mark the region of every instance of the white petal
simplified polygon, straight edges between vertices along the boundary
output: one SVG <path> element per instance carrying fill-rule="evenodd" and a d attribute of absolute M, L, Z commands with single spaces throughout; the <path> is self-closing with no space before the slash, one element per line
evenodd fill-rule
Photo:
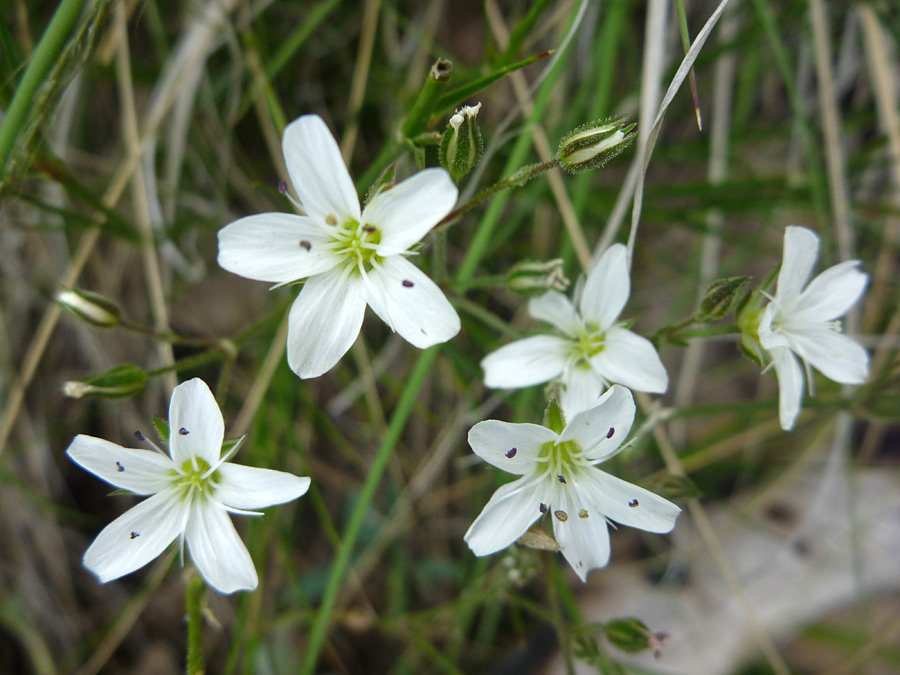
<path fill-rule="evenodd" d="M 635 413 L 635 406 L 631 392 L 623 386 L 614 385 L 601 397 L 596 406 L 575 415 L 568 423 L 559 438 L 560 443 L 572 440 L 576 442 L 586 454 L 586 459 L 594 463 L 602 461 L 617 453 L 621 445 L 627 437 L 633 422 Z"/>
<path fill-rule="evenodd" d="M 801 292 L 811 275 L 818 257 L 819 247 L 819 237 L 812 231 L 806 228 L 797 226 L 788 226 L 785 231 L 783 257 L 781 268 L 778 276 L 776 296 L 780 304 L 784 307 L 790 307 Z"/>
<path fill-rule="evenodd" d="M 349 175 L 336 142 L 322 119 L 315 115 L 307 115 L 299 118 L 287 126 L 284 133 L 282 146 L 286 165 L 296 192 L 304 209 L 309 216 L 322 222 L 331 214 L 342 222 L 349 219 L 358 220 L 360 215 L 359 201 L 355 187 Z"/>
<path fill-rule="evenodd" d="M 869 276 L 859 270 L 859 260 L 840 263 L 829 268 L 813 279 L 801 295 L 790 317 L 791 323 L 817 322 L 830 321 L 844 315 L 859 299 L 865 290 Z"/>
<path fill-rule="evenodd" d="M 275 213 L 265 213 L 240 219 L 221 229 L 218 234 L 219 251 L 218 262 L 223 269 L 246 278 L 262 281 L 280 283 L 291 282 L 326 271 L 335 265 L 336 259 L 329 251 L 330 239 L 312 219 L 298 215 Z"/>
<path fill-rule="evenodd" d="M 550 507 L 554 510 L 553 523 L 554 536 L 562 548 L 562 553 L 581 580 L 585 581 L 589 570 L 606 566 L 610 557 L 610 544 L 607 524 L 604 515 L 583 499 L 583 495 L 577 492 L 574 485 L 559 489 L 557 502 Z"/>
<path fill-rule="evenodd" d="M 152 450 L 127 449 L 105 440 L 85 435 L 77 435 L 65 452 L 74 462 L 113 486 L 130 491 L 139 495 L 149 495 L 162 491 L 171 485 L 170 473 L 174 467 L 171 459 Z"/>
<path fill-rule="evenodd" d="M 180 534 L 184 521 L 184 508 L 173 489 L 154 495 L 131 508 L 101 531 L 84 555 L 83 564 L 97 576 L 101 582 L 105 583 L 141 568 L 155 558 Z"/>
<path fill-rule="evenodd" d="M 169 440 L 170 452 L 177 467 L 181 467 L 193 458 L 203 459 L 209 466 L 213 466 L 219 461 L 224 434 L 224 423 L 222 415 L 214 396 L 204 381 L 197 377 L 174 387 L 169 409 L 170 436 Z"/>
<path fill-rule="evenodd" d="M 528 312 L 535 319 L 549 323 L 571 337 L 575 337 L 582 329 L 582 320 L 570 299 L 558 291 L 550 290 L 543 294 L 530 300 L 528 306 Z"/>
<path fill-rule="evenodd" d="M 191 558 L 207 584 L 224 594 L 229 594 L 239 590 L 254 590 L 259 583 L 254 565 L 246 548 L 236 531 L 227 512 L 221 505 L 213 503 L 201 503 L 193 508 L 186 528 L 185 537 Z"/>
<path fill-rule="evenodd" d="M 298 498 L 307 492 L 311 481 L 309 477 L 299 477 L 291 473 L 224 462 L 219 468 L 220 484 L 215 493 L 215 498 L 227 506 L 232 508 L 248 510 L 262 508 L 291 501 Z"/>
<path fill-rule="evenodd" d="M 583 499 L 617 523 L 655 533 L 667 533 L 673 529 L 681 509 L 671 502 L 643 488 L 596 469 L 591 472 L 579 485 Z"/>
<path fill-rule="evenodd" d="M 580 361 L 567 367 L 561 378 L 563 385 L 559 398 L 559 402 L 567 419 L 572 419 L 577 413 L 596 406 L 609 386 L 594 370 L 582 361 Z"/>
<path fill-rule="evenodd" d="M 627 250 L 623 244 L 614 244 L 607 249 L 589 273 L 582 293 L 579 305 L 582 317 L 585 321 L 595 323 L 601 330 L 612 326 L 621 313 L 630 295 L 630 281 L 627 260 Z"/>
<path fill-rule="evenodd" d="M 500 469 L 518 475 L 530 473 L 535 470 L 536 460 L 543 445 L 557 441 L 557 433 L 537 424 L 519 424 L 487 419 L 477 424 L 470 429 L 468 436 L 468 442 L 474 452 L 481 458 Z"/>
<path fill-rule="evenodd" d="M 869 358 L 865 349 L 852 339 L 825 326 L 817 326 L 801 332 L 791 332 L 790 337 L 798 355 L 833 381 L 845 384 L 861 384 L 868 378 L 869 368 Z"/>
<path fill-rule="evenodd" d="M 616 326 L 606 331 L 604 351 L 591 358 L 591 364 L 598 373 L 608 381 L 620 384 L 637 391 L 653 393 L 664 393 L 669 385 L 667 373 L 653 344 L 647 339 L 629 330 Z"/>
<path fill-rule="evenodd" d="M 388 255 L 405 250 L 420 240 L 442 219 L 453 209 L 459 192 L 445 169 L 431 168 L 419 172 L 393 187 L 376 194 L 364 209 L 361 222 L 378 227 L 382 232 L 379 254 Z"/>
<path fill-rule="evenodd" d="M 776 348 L 769 350 L 776 373 L 779 385 L 779 414 L 781 426 L 785 430 L 791 430 L 801 409 L 804 387 L 803 372 L 799 361 L 788 348 Z"/>
<path fill-rule="evenodd" d="M 568 340 L 555 336 L 539 335 L 512 342 L 487 355 L 481 362 L 485 375 L 485 385 L 492 388 L 508 388 L 523 387 L 549 381 L 561 375 L 565 368 L 571 344 Z"/>
<path fill-rule="evenodd" d="M 460 331 L 460 318 L 441 290 L 429 277 L 407 260 L 399 256 L 391 256 L 383 259 L 378 267 L 369 272 L 369 289 L 368 302 L 377 315 L 403 338 L 420 349 L 448 341 Z"/>
<path fill-rule="evenodd" d="M 301 378 L 317 377 L 331 369 L 349 349 L 359 334 L 365 313 L 366 291 L 362 278 L 354 272 L 336 268 L 326 273 L 312 277 L 306 282 L 290 311 L 287 344 L 288 362 L 292 370 Z"/>
<path fill-rule="evenodd" d="M 524 534 L 532 523 L 542 515 L 540 509 L 544 484 L 524 477 L 498 488 L 480 514 L 472 524 L 464 537 L 465 541 L 476 556 L 489 555 L 507 547 Z"/>

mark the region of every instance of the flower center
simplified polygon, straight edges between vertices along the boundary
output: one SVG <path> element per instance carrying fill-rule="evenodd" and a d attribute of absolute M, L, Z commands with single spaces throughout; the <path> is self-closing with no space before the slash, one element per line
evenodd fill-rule
<path fill-rule="evenodd" d="M 356 269 L 362 274 L 372 269 L 378 261 L 376 250 L 381 241 L 382 234 L 379 228 L 371 224 L 360 224 L 356 219 L 349 219 L 337 227 L 334 236 L 338 243 L 335 250 L 336 254 L 345 260 L 348 265 Z"/>
<path fill-rule="evenodd" d="M 201 458 L 196 458 L 197 467 L 195 468 L 191 460 L 185 461 L 173 483 L 179 488 L 181 499 L 189 503 L 196 501 L 208 501 L 214 493 L 218 485 L 218 471 L 210 471 L 210 465 Z"/>
<path fill-rule="evenodd" d="M 602 352 L 605 348 L 605 332 L 601 330 L 599 326 L 593 323 L 588 323 L 586 327 L 587 331 L 583 332 L 576 340 L 573 347 L 573 356 L 579 361 L 579 365 L 589 367 L 588 362 L 591 358 Z"/>
<path fill-rule="evenodd" d="M 581 447 L 574 441 L 568 441 L 557 444 L 551 441 L 544 444 L 539 451 L 537 461 L 541 463 L 546 463 L 544 471 L 546 475 L 550 476 L 562 484 L 568 484 L 570 480 L 577 477 L 581 470 L 586 464 Z"/>

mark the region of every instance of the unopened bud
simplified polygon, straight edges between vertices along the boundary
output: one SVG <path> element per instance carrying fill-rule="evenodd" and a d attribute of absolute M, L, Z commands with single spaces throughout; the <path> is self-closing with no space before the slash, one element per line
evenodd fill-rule
<path fill-rule="evenodd" d="M 752 279 L 746 276 L 739 276 L 719 279 L 712 284 L 706 292 L 701 302 L 697 317 L 698 321 L 710 321 L 722 318 L 727 315 L 742 297 L 745 289 Z"/>
<path fill-rule="evenodd" d="M 534 295 L 550 290 L 564 291 L 569 287 L 570 283 L 563 270 L 563 261 L 560 257 L 546 262 L 534 261 L 523 261 L 513 266 L 507 274 L 507 287 L 513 292 L 524 295 Z"/>
<path fill-rule="evenodd" d="M 84 321 L 98 327 L 110 327 L 118 325 L 121 319 L 121 309 L 112 301 L 96 293 L 78 289 L 64 289 L 57 294 L 56 299 L 59 304 L 71 314 Z"/>
<path fill-rule="evenodd" d="M 148 375 L 146 371 L 137 366 L 130 364 L 126 364 L 96 375 L 77 381 L 68 381 L 63 386 L 63 392 L 65 396 L 76 399 L 90 396 L 108 398 L 116 398 L 128 396 L 141 392 L 145 385 Z"/>
<path fill-rule="evenodd" d="M 619 154 L 632 143 L 636 135 L 633 131 L 636 124 L 624 125 L 625 114 L 578 127 L 563 138 L 560 143 L 557 156 L 563 168 L 572 173 L 579 173 L 587 170 L 601 167 L 610 159 Z"/>
<path fill-rule="evenodd" d="M 476 119 L 481 106 L 481 102 L 473 106 L 465 106 L 452 116 L 442 137 L 439 156 L 441 165 L 448 171 L 453 179 L 457 181 L 469 173 L 475 166 L 481 157 L 484 147 L 483 138 Z"/>
<path fill-rule="evenodd" d="M 607 638 L 611 644 L 624 651 L 633 653 L 642 651 L 651 647 L 651 639 L 654 638 L 647 626 L 637 618 L 624 618 L 622 619 L 615 619 L 605 624 L 604 628 Z"/>

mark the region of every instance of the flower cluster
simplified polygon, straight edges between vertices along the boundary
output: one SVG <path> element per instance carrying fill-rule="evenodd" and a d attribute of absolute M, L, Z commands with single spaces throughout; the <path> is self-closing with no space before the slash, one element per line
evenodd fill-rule
<path fill-rule="evenodd" d="M 552 382 L 547 426 L 488 420 L 471 427 L 467 442 L 485 462 L 520 477 L 497 490 L 464 536 L 477 556 L 492 554 L 519 541 L 545 513 L 551 521 L 556 545 L 583 582 L 590 570 L 607 565 L 610 557 L 609 522 L 657 533 L 671 532 L 682 509 L 667 500 L 597 468 L 622 450 L 635 418 L 632 390 L 661 394 L 668 389 L 668 376 L 654 344 L 619 319 L 631 293 L 627 247 L 616 243 L 607 249 L 568 299 L 560 262 L 520 265 L 510 277 L 522 291 L 547 290 L 527 303 L 530 316 L 553 326 L 558 333 L 531 335 L 501 347 L 481 360 L 487 387 L 514 388 Z M 421 349 L 449 340 L 460 331 L 460 318 L 440 288 L 409 260 L 415 245 L 453 210 L 458 196 L 454 183 L 478 161 L 481 135 L 474 120 L 479 106 L 462 110 L 450 120 L 441 158 L 454 170 L 425 169 L 398 184 L 380 186 L 363 209 L 334 139 L 319 116 L 304 115 L 286 128 L 282 148 L 301 214 L 265 213 L 239 219 L 219 231 L 219 264 L 237 275 L 282 286 L 304 283 L 289 313 L 287 356 L 290 367 L 301 378 L 317 377 L 332 368 L 357 340 L 367 305 L 409 343 Z M 228 461 L 243 440 L 224 447 L 224 419 L 207 385 L 195 378 L 174 388 L 169 413 L 168 452 L 125 448 L 91 436 L 77 435 L 66 452 L 73 461 L 112 485 L 148 498 L 106 526 L 84 555 L 84 564 L 105 583 L 144 566 L 177 539 L 208 584 L 224 594 L 257 587 L 255 567 L 227 514 L 260 515 L 256 509 L 297 499 L 307 491 L 311 480 L 283 472 L 236 465 Z M 838 264 L 808 282 L 818 255 L 819 237 L 805 228 L 788 226 L 776 291 L 767 305 L 748 303 L 738 318 L 744 338 L 776 372 L 780 385 L 780 421 L 785 430 L 794 427 L 804 392 L 804 371 L 812 389 L 811 366 L 838 382 L 857 385 L 868 377 L 868 356 L 862 347 L 840 332 L 837 321 L 861 296 L 868 280 L 856 260 Z M 573 162 L 603 162 L 630 142 L 632 128 L 617 118 L 578 131 L 564 141 L 561 152 Z M 96 296 L 67 291 L 59 299 L 70 311 L 97 325 L 116 325 L 119 311 Z M 729 310 L 747 278 L 734 278 L 715 304 L 718 310 L 698 314 L 705 322 Z"/>

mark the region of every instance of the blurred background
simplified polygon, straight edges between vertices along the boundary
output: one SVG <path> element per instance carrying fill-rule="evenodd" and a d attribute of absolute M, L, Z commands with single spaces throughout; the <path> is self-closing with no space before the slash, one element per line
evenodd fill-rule
<path fill-rule="evenodd" d="M 211 673 L 294 673 L 309 648 L 309 638 L 341 540 L 379 446 L 391 442 L 390 462 L 364 517 L 350 568 L 329 615 L 317 669 L 324 673 L 765 673 L 900 673 L 900 522 L 897 251 L 900 240 L 900 9 L 891 1 L 732 0 L 694 64 L 696 105 L 687 81 L 671 101 L 648 168 L 626 317 L 647 337 L 691 315 L 704 291 L 716 278 L 750 274 L 758 285 L 779 265 L 784 228 L 793 223 L 813 228 L 823 239 L 819 268 L 857 257 L 872 278 L 867 295 L 844 325 L 872 354 L 872 378 L 860 388 L 845 389 L 820 377 L 793 432 L 782 432 L 777 419 L 777 380 L 741 354 L 734 334 L 658 345 L 672 384 L 665 396 L 640 399 L 637 441 L 603 468 L 674 500 L 685 509 L 671 537 L 613 529 L 612 562 L 580 583 L 558 554 L 521 547 L 475 559 L 461 538 L 498 484 L 509 480 L 470 453 L 465 433 L 483 418 L 540 423 L 546 403 L 541 386 L 508 393 L 485 390 L 478 362 L 491 350 L 539 327 L 502 278 L 518 261 L 561 259 L 573 284 L 590 256 L 627 237 L 632 204 L 625 186 L 684 53 L 676 1 L 436 1 L 119 0 L 5 0 L 0 18 L 0 458 L 0 673 L 164 673 L 180 671 L 184 655 L 184 578 L 174 553 L 119 581 L 102 585 L 80 565 L 82 553 L 104 525 L 135 503 L 66 460 L 67 443 L 80 432 L 135 448 L 134 430 L 152 435 L 151 413 L 165 418 L 172 386 L 195 375 L 210 384 L 224 412 L 227 436 L 248 435 L 237 461 L 313 477 L 309 495 L 257 519 L 235 519 L 262 579 L 255 593 L 208 597 L 206 652 Z M 556 171 L 480 205 L 428 239 L 416 260 L 446 291 L 463 319 L 461 334 L 426 357 L 373 319 L 337 368 L 316 380 L 297 380 L 284 359 L 284 317 L 297 291 L 235 277 L 216 266 L 216 231 L 245 214 L 293 210 L 277 185 L 285 177 L 279 138 L 284 125 L 302 114 L 318 113 L 335 133 L 362 196 L 394 158 L 397 180 L 438 161 L 435 145 L 397 143 L 398 132 L 437 57 L 453 62 L 449 91 L 499 75 L 434 116 L 427 131 L 442 132 L 456 105 L 478 103 L 487 152 L 477 170 L 459 183 L 464 199 L 528 163 L 548 160 L 562 135 L 581 124 L 622 112 L 638 123 L 639 141 L 602 169 L 573 177 Z M 113 300 L 133 327 L 98 328 L 61 311 L 53 297 L 62 287 L 84 288 Z M 64 384 L 133 365 L 124 395 L 65 397 Z M 684 1 L 690 38 L 699 33 L 719 2 Z M 25 65 L 47 52 L 50 56 L 30 82 Z M 11 103 L 18 87 L 30 93 L 13 120 Z M 512 65 L 554 49 L 523 68 Z"/>

